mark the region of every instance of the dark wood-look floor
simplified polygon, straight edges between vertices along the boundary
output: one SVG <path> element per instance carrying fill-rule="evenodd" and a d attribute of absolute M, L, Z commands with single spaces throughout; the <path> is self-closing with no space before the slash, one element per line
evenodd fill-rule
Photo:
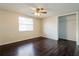
<path fill-rule="evenodd" d="M 62 40 L 58 40 L 58 41 L 50 39 L 39 37 L 39 38 L 28 40 L 15 43 L 2 46 L 0 46 L 0 56 L 69 56 L 78 55 L 76 48 L 76 43 L 72 41 Z"/>

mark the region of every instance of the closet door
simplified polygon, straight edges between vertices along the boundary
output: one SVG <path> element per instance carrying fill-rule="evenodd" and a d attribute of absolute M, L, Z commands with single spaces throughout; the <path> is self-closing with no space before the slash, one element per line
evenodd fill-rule
<path fill-rule="evenodd" d="M 67 16 L 66 20 L 67 18 L 67 39 L 69 40 L 76 41 L 76 15 L 74 15 L 76 14 L 72 15 Z"/>
<path fill-rule="evenodd" d="M 58 25 L 58 33 L 59 39 L 67 39 L 67 20 L 65 16 L 61 16 L 60 18 L 59 16 Z"/>

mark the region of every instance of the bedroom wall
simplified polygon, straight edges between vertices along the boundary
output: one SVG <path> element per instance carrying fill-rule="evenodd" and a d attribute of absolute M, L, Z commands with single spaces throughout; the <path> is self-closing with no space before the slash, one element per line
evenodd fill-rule
<path fill-rule="evenodd" d="M 56 18 L 59 18 L 55 16 L 53 17 L 49 17 L 45 19 L 43 19 L 43 37 L 46 37 L 51 39 L 58 40 L 58 19 Z"/>
<path fill-rule="evenodd" d="M 8 11 L 2 10 L 0 10 L 0 45 L 2 45 L 15 42 L 25 40 L 32 38 L 38 37 L 41 36 L 41 30 L 42 32 L 41 27 L 41 20 L 39 19 L 33 18 L 34 20 L 34 31 L 33 31 L 19 32 L 19 30 L 18 25 L 19 27 L 18 21 L 18 17 L 21 16 L 27 17 L 27 16 L 20 14 Z"/>

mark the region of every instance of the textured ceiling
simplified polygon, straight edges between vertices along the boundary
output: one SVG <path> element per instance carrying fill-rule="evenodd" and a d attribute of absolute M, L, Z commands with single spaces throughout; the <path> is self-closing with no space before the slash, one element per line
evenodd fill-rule
<path fill-rule="evenodd" d="M 47 14 L 42 17 L 46 17 L 59 15 L 70 13 L 75 12 L 79 10 L 79 3 L 15 3 L 17 4 L 13 3 L 0 3 L 0 9 L 4 9 L 10 11 L 21 13 L 29 16 L 36 17 L 33 13 L 33 10 L 32 12 L 31 8 L 36 7 L 45 7 L 43 8 L 47 9 Z"/>

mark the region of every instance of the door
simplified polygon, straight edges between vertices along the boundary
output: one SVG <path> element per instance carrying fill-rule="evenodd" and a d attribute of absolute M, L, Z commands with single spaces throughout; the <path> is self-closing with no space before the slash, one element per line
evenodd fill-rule
<path fill-rule="evenodd" d="M 59 17 L 58 30 L 59 33 L 58 34 L 59 38 L 64 39 L 75 41 L 76 41 L 76 14 L 70 14 L 72 15 L 68 15 Z"/>

